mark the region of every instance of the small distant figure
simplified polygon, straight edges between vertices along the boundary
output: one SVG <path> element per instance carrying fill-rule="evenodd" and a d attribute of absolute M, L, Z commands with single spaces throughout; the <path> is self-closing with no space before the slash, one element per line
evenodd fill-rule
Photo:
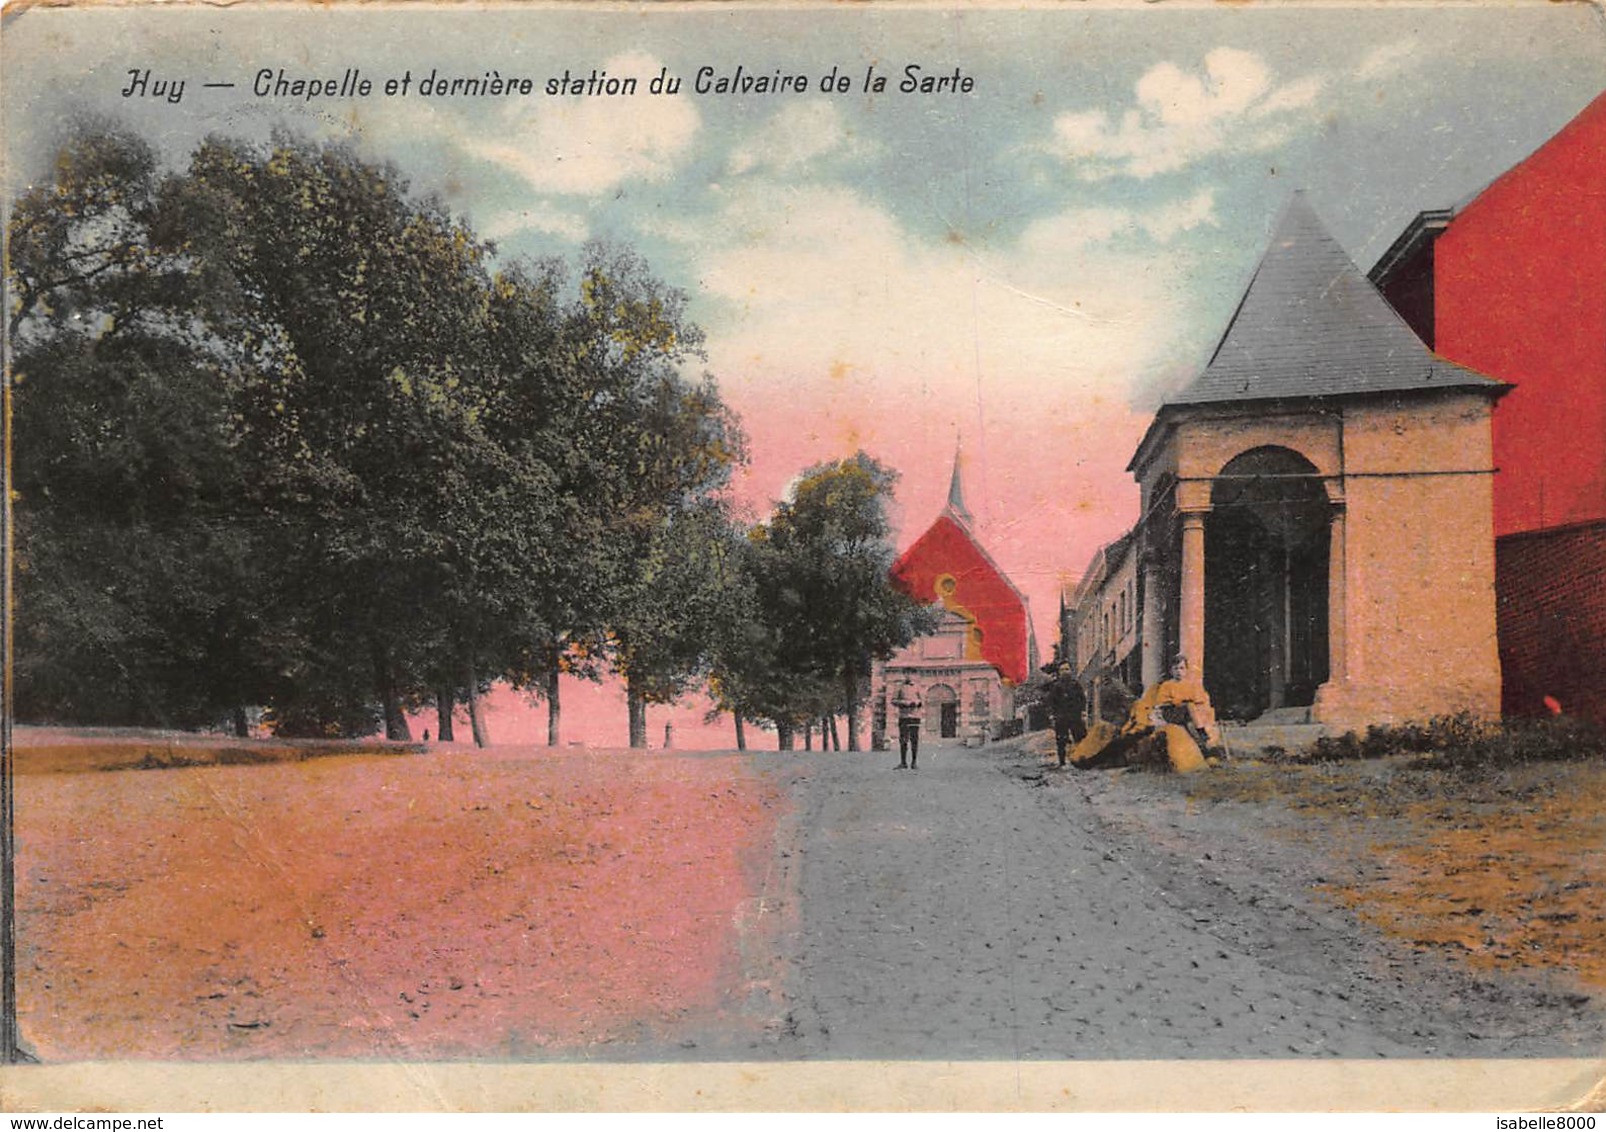
<path fill-rule="evenodd" d="M 666 751 L 673 748 L 673 726 L 671 722 L 666 722 L 664 726 L 664 741 L 663 746 Z"/>
<path fill-rule="evenodd" d="M 426 728 L 423 732 L 423 742 L 427 745 L 430 741 L 431 735 L 430 730 Z"/>
<path fill-rule="evenodd" d="M 1069 746 L 1081 743 L 1087 733 L 1085 717 L 1087 708 L 1086 696 L 1068 661 L 1060 660 L 1053 668 L 1053 675 L 1045 690 L 1045 701 L 1054 731 L 1058 765 L 1062 767 L 1066 765 Z"/>
<path fill-rule="evenodd" d="M 900 761 L 898 769 L 917 769 L 917 762 L 923 703 L 918 692 L 909 680 L 905 679 L 899 687 L 897 696 L 893 702 L 898 714 Z"/>

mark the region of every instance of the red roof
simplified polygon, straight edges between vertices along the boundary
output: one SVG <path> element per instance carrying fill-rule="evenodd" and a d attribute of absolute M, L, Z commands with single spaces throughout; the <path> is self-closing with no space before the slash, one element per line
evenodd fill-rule
<path fill-rule="evenodd" d="M 899 557 L 890 570 L 895 583 L 916 599 L 942 605 L 971 619 L 981 631 L 981 657 L 996 668 L 1005 681 L 1018 685 L 1028 678 L 1028 617 L 1025 599 L 972 535 L 968 527 L 946 511 Z"/>

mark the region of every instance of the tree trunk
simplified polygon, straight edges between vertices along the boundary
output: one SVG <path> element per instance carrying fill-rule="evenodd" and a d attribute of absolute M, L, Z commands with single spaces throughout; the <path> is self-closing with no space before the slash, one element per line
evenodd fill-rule
<path fill-rule="evenodd" d="M 840 736 L 837 725 L 836 717 L 834 713 L 827 716 L 829 727 L 831 743 L 831 749 L 835 752 L 840 752 L 842 749 Z"/>
<path fill-rule="evenodd" d="M 399 702 L 387 650 L 377 642 L 373 647 L 373 660 L 375 671 L 376 691 L 381 702 L 386 736 L 387 740 L 411 742 L 411 736 L 408 722 Z"/>
<path fill-rule="evenodd" d="M 777 720 L 776 725 L 778 750 L 789 751 L 794 750 L 794 729 L 791 723 Z"/>
<path fill-rule="evenodd" d="M 436 699 L 438 724 L 437 731 L 437 738 L 441 743 L 455 742 L 453 719 L 455 708 L 455 692 L 451 687 L 444 685 L 437 688 Z"/>
<path fill-rule="evenodd" d="M 560 651 L 557 641 L 549 642 L 545 680 L 548 709 L 547 744 L 550 748 L 560 746 L 561 706 L 559 680 L 559 659 Z"/>
<path fill-rule="evenodd" d="M 629 729 L 629 746 L 633 749 L 647 749 L 647 707 L 645 699 L 632 680 L 627 678 L 627 698 Z"/>
<path fill-rule="evenodd" d="M 476 747 L 481 748 L 489 747 L 490 743 L 481 707 L 477 686 L 477 679 L 471 659 L 466 659 L 463 664 L 466 699 L 473 740 Z"/>
<path fill-rule="evenodd" d="M 844 721 L 847 734 L 847 749 L 851 752 L 859 751 L 858 730 L 860 709 L 859 692 L 859 683 L 856 672 L 849 666 L 844 672 L 844 689 L 846 696 L 846 701 Z"/>
<path fill-rule="evenodd" d="M 813 720 L 805 721 L 803 727 L 804 751 L 813 751 Z"/>
<path fill-rule="evenodd" d="M 733 715 L 737 747 L 738 751 L 746 751 L 747 747 L 744 726 L 744 721 L 740 711 L 735 711 Z"/>
<path fill-rule="evenodd" d="M 248 721 L 245 708 L 237 705 L 232 710 L 233 733 L 236 738 L 248 738 L 250 734 Z"/>

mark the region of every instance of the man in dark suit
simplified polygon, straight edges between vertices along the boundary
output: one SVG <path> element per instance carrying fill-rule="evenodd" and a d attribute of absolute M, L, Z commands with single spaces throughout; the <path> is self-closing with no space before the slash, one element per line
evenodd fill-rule
<path fill-rule="evenodd" d="M 1068 746 L 1080 742 L 1087 735 L 1085 718 L 1087 706 L 1084 690 L 1072 671 L 1069 663 L 1062 660 L 1053 665 L 1053 677 L 1046 686 L 1044 700 L 1054 728 L 1058 765 L 1066 766 Z"/>

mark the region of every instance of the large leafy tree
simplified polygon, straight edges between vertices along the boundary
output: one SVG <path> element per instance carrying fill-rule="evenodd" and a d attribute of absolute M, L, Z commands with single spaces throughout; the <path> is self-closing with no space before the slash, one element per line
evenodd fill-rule
<path fill-rule="evenodd" d="M 466 699 L 477 742 L 487 742 L 476 696 L 501 676 L 544 688 L 558 741 L 558 672 L 596 673 L 606 661 L 631 682 L 633 705 L 674 695 L 705 666 L 709 571 L 730 531 L 716 500 L 742 450 L 741 436 L 711 379 L 686 376 L 702 360 L 700 331 L 685 318 L 685 299 L 625 249 L 589 247 L 573 276 L 557 265 L 495 265 L 494 250 L 434 202 L 413 197 L 400 175 L 341 146 L 279 136 L 266 146 L 209 138 L 180 173 L 163 173 L 144 142 L 105 123 L 89 123 L 63 149 L 54 180 L 18 200 L 9 232 L 11 339 L 17 350 L 22 598 L 18 702 L 33 717 L 189 725 L 231 715 L 243 731 L 246 705 L 264 704 L 283 733 L 407 735 L 406 712 L 434 700 L 448 735 L 454 706 Z"/>
<path fill-rule="evenodd" d="M 721 714 L 728 713 L 733 719 L 737 749 L 747 750 L 746 724 L 772 724 L 776 715 L 769 707 L 769 691 L 779 683 L 778 650 L 773 628 L 764 617 L 757 577 L 759 527 L 744 533 L 733 525 L 721 548 L 714 577 L 720 594 L 708 640 L 708 665 L 707 688 L 714 707 L 706 721 L 711 723 Z"/>
<path fill-rule="evenodd" d="M 803 473 L 788 499 L 779 503 L 762 539 L 765 548 L 759 569 L 764 614 L 775 629 L 780 670 L 795 673 L 796 709 L 818 709 L 817 695 L 826 681 L 836 684 L 835 702 L 846 714 L 849 750 L 859 750 L 859 712 L 874 658 L 883 658 L 931 628 L 931 612 L 891 583 L 893 552 L 887 509 L 897 475 L 861 451 L 850 458 L 813 466 Z"/>
<path fill-rule="evenodd" d="M 75 121 L 56 156 L 51 178 L 33 187 L 15 202 L 7 234 L 8 338 L 14 346 L 24 331 L 60 330 L 76 322 L 81 327 L 104 329 L 103 320 L 113 315 L 134 315 L 151 308 L 154 297 L 153 282 L 166 268 L 169 275 L 176 264 L 152 254 L 151 244 L 162 197 L 163 180 L 154 152 L 142 138 L 109 120 L 85 118 Z"/>
<path fill-rule="evenodd" d="M 577 294 L 566 319 L 569 363 L 582 395 L 579 427 L 570 434 L 584 437 L 584 452 L 575 458 L 576 495 L 586 502 L 585 537 L 576 546 L 567 592 L 571 638 L 602 642 L 609 666 L 626 681 L 631 746 L 646 746 L 645 705 L 672 701 L 706 668 L 713 623 L 719 601 L 719 571 L 730 528 L 721 496 L 733 468 L 745 458 L 743 434 L 710 376 L 688 377 L 686 371 L 704 361 L 701 330 L 686 317 L 686 295 L 655 277 L 640 258 L 628 250 L 595 243 L 583 253 Z"/>
<path fill-rule="evenodd" d="M 175 187 L 143 140 L 105 121 L 79 121 L 58 154 L 52 176 L 17 201 L 8 231 L 9 334 L 16 384 L 18 568 L 18 711 L 28 717 L 185 726 L 231 718 L 244 730 L 244 708 L 289 643 L 264 614 L 270 601 L 258 526 L 242 523 L 254 471 L 239 447 L 233 401 L 239 385 L 228 356 L 192 315 L 199 293 L 191 259 L 164 237 L 173 224 Z"/>
<path fill-rule="evenodd" d="M 734 720 L 739 749 L 746 749 L 746 722 L 774 728 L 780 749 L 792 750 L 796 733 L 838 706 L 839 681 L 828 672 L 810 643 L 815 638 L 795 564 L 784 559 L 772 541 L 770 526 L 760 523 L 748 530 L 728 557 L 723 584 L 726 596 L 714 629 L 708 688 L 717 712 L 728 712 Z"/>
<path fill-rule="evenodd" d="M 505 371 L 493 349 L 509 332 L 492 314 L 533 300 L 518 283 L 489 278 L 489 249 L 433 202 L 412 200 L 395 170 L 363 161 L 346 148 L 279 137 L 265 151 L 216 138 L 203 145 L 191 162 L 189 226 L 221 301 L 208 314 L 250 365 L 242 410 L 244 437 L 265 469 L 264 499 L 286 535 L 286 567 L 297 579 L 309 635 L 334 664 L 367 665 L 389 737 L 407 738 L 404 706 L 423 695 L 467 697 L 477 742 L 486 742 L 475 694 L 506 660 L 507 630 L 525 624 L 518 590 L 546 550 L 545 530 L 555 509 L 553 477 L 523 446 L 519 374 Z M 328 670 L 302 688 L 351 684 Z"/>
<path fill-rule="evenodd" d="M 619 594 L 609 636 L 611 661 L 626 683 L 631 746 L 646 746 L 646 705 L 673 702 L 710 671 L 721 626 L 727 614 L 726 563 L 734 537 L 728 520 L 716 499 L 675 509 L 649 537 L 639 558 L 633 560 L 627 589 Z"/>

